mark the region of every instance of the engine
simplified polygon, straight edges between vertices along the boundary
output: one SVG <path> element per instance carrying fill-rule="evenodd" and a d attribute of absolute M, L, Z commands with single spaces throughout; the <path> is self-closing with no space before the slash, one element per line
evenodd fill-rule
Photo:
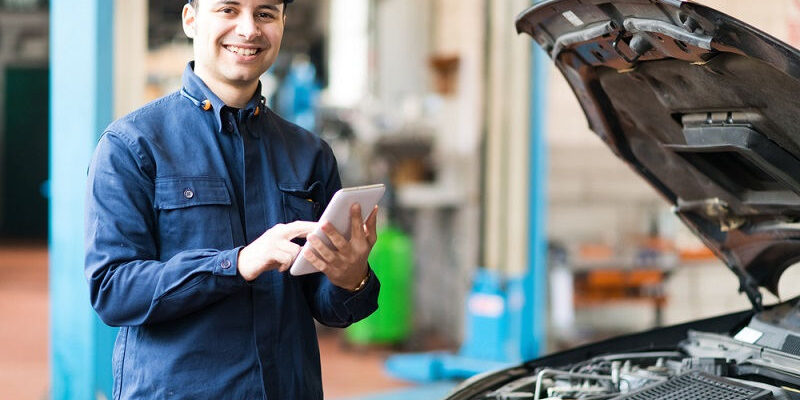
<path fill-rule="evenodd" d="M 739 400 L 762 399 L 788 400 L 800 398 L 800 392 L 796 388 L 796 372 L 785 365 L 796 365 L 800 359 L 787 360 L 791 355 L 735 341 L 726 336 L 700 332 L 692 332 L 676 351 L 623 353 L 605 355 L 567 366 L 538 368 L 533 374 L 512 381 L 484 395 L 483 399 L 509 400 L 514 399 L 557 400 L 575 399 L 594 400 L 608 399 L 651 400 Z"/>

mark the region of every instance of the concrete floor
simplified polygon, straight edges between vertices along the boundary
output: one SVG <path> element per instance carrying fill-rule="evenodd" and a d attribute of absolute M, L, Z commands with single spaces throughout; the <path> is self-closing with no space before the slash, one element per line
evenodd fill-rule
<path fill-rule="evenodd" d="M 47 250 L 45 245 L 0 245 L 0 399 L 31 400 L 47 399 L 49 382 L 48 347 L 48 267 Z M 349 350 L 342 346 L 338 332 L 326 330 L 320 334 L 320 348 L 322 360 L 323 384 L 327 399 L 352 400 L 410 398 L 421 399 L 442 397 L 453 384 L 447 383 L 423 387 L 415 387 L 408 383 L 388 377 L 383 370 L 383 361 L 390 351 L 369 349 Z"/>

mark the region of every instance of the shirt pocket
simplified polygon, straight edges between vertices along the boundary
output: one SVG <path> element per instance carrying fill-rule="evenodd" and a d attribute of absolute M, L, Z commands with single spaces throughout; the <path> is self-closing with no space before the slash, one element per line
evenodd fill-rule
<path fill-rule="evenodd" d="M 222 178 L 208 177 L 171 177 L 167 178 L 157 178 L 155 184 L 155 205 L 158 215 L 158 228 L 162 258 L 169 258 L 177 252 L 190 249 L 228 249 L 233 247 L 233 241 L 231 225 L 231 198 L 225 182 Z"/>
<path fill-rule="evenodd" d="M 317 221 L 321 215 L 322 201 L 322 185 L 320 181 L 315 181 L 311 185 L 299 184 L 278 184 L 282 197 L 284 216 L 284 222 L 288 223 L 299 220 L 308 221 Z"/>

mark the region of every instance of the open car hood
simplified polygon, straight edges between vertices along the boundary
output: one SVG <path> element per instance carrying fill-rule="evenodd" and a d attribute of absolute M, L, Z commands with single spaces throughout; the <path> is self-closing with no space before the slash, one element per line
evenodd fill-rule
<path fill-rule="evenodd" d="M 800 258 L 800 51 L 734 18 L 696 3 L 671 0 L 555 0 L 541 3 L 520 14 L 516 23 L 517 31 L 529 34 L 547 51 L 570 84 L 587 117 L 591 129 L 622 159 L 673 205 L 676 213 L 735 274 L 756 309 L 762 309 L 759 285 L 778 295 L 778 281 L 784 270 Z"/>

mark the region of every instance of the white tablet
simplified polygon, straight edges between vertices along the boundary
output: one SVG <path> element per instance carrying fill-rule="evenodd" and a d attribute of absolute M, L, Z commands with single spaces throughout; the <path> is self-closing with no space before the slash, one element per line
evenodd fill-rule
<path fill-rule="evenodd" d="M 367 218 L 384 194 L 385 187 L 382 183 L 374 185 L 344 188 L 336 192 L 320 218 L 320 221 L 330 221 L 333 225 L 346 239 L 350 240 L 350 209 L 353 204 L 360 203 L 363 221 Z M 301 251 L 289 270 L 291 275 L 303 275 L 319 271 L 311 263 L 304 258 Z M 318 237 L 327 245 L 333 247 L 326 235 L 321 232 L 321 223 L 311 234 Z M 302 250 L 311 246 L 307 243 Z"/>

